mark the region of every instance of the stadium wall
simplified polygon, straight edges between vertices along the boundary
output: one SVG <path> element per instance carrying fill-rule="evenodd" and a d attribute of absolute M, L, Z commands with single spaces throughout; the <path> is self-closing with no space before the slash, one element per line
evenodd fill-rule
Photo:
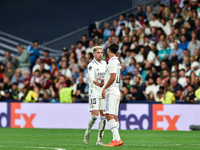
<path fill-rule="evenodd" d="M 88 104 L 51 104 L 37 103 L 33 104 L 27 103 L 0 103 L 0 127 L 21 128 L 59 128 L 82 129 L 86 129 L 87 125 L 90 114 L 88 111 Z M 125 130 L 129 129 L 134 130 L 177 130 L 188 131 L 191 124 L 195 124 L 200 125 L 200 116 L 199 118 L 200 110 L 200 105 L 177 104 L 173 105 L 151 104 L 121 104 L 119 111 L 120 129 Z M 98 129 L 98 123 L 95 123 L 94 129 Z M 108 125 L 106 125 L 106 129 L 109 129 Z"/>

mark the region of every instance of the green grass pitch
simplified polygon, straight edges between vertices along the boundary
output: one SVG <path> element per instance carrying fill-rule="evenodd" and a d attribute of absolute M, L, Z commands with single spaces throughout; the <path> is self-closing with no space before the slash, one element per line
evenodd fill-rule
<path fill-rule="evenodd" d="M 99 149 L 97 150 L 108 149 L 120 149 L 133 150 L 142 149 L 151 150 L 178 149 L 176 150 L 183 149 L 188 150 L 195 149 L 200 150 L 200 132 L 196 131 L 161 131 L 139 130 L 120 130 L 120 134 L 124 144 L 123 146 L 113 148 L 109 147 L 96 146 L 95 144 L 97 139 L 97 135 L 98 131 L 93 129 L 90 136 L 90 142 L 87 146 L 83 143 L 83 139 L 85 130 L 75 129 L 18 129 L 4 128 L 0 128 L 0 150 L 34 150 L 38 149 L 45 150 L 91 150 Z M 103 140 L 105 144 L 111 142 L 112 135 L 110 130 L 106 130 L 104 136 Z"/>

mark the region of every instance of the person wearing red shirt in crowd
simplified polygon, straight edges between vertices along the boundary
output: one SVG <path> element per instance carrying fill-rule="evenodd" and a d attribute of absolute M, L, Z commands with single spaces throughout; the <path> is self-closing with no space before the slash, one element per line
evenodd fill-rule
<path fill-rule="evenodd" d="M 51 62 L 51 58 L 49 56 L 49 51 L 47 50 L 44 51 L 44 57 L 46 58 L 43 59 L 43 63 L 45 63 L 49 65 L 49 67 L 52 63 Z"/>

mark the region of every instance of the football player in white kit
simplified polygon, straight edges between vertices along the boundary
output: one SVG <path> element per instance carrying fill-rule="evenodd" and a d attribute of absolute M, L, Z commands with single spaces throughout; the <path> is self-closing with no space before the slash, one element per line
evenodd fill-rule
<path fill-rule="evenodd" d="M 109 126 L 111 129 L 113 135 L 113 139 L 112 142 L 104 146 L 112 147 L 119 146 L 123 145 L 123 142 L 120 137 L 118 129 L 119 129 L 118 112 L 119 111 L 120 95 L 119 85 L 120 79 L 121 66 L 117 56 L 116 56 L 118 49 L 118 45 L 115 43 L 111 43 L 108 47 L 108 48 L 107 52 L 110 59 L 106 68 L 106 73 L 104 81 L 105 86 L 104 87 L 102 93 L 102 97 L 105 98 L 106 98 L 106 108 L 104 112 L 105 115 L 106 113 L 106 116 Z"/>
<path fill-rule="evenodd" d="M 103 48 L 100 46 L 96 46 L 93 48 L 93 52 L 94 58 L 89 64 L 88 67 L 89 81 L 90 79 L 89 86 L 89 110 L 91 113 L 91 117 L 89 120 L 87 130 L 85 131 L 84 142 L 86 144 L 90 143 L 89 142 L 89 138 L 92 126 L 94 125 L 100 111 L 100 120 L 98 128 L 99 129 L 98 138 L 96 144 L 97 145 L 104 145 L 102 141 L 102 138 L 104 133 L 106 121 L 106 117 L 104 113 L 103 115 L 103 110 L 105 110 L 105 99 L 103 99 L 101 94 L 103 89 L 102 87 L 104 83 L 103 79 L 104 79 L 106 67 L 107 65 L 106 61 L 102 60 L 103 54 Z"/>

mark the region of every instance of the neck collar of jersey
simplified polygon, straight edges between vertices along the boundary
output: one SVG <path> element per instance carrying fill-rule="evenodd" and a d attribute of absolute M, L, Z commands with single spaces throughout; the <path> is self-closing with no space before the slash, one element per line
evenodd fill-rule
<path fill-rule="evenodd" d="M 119 58 L 115 56 L 111 58 L 110 59 L 108 62 L 113 59 L 117 59 Z"/>
<path fill-rule="evenodd" d="M 95 63 L 98 65 L 98 64 L 102 64 L 102 60 L 101 59 L 101 63 L 100 63 L 94 58 Z"/>

